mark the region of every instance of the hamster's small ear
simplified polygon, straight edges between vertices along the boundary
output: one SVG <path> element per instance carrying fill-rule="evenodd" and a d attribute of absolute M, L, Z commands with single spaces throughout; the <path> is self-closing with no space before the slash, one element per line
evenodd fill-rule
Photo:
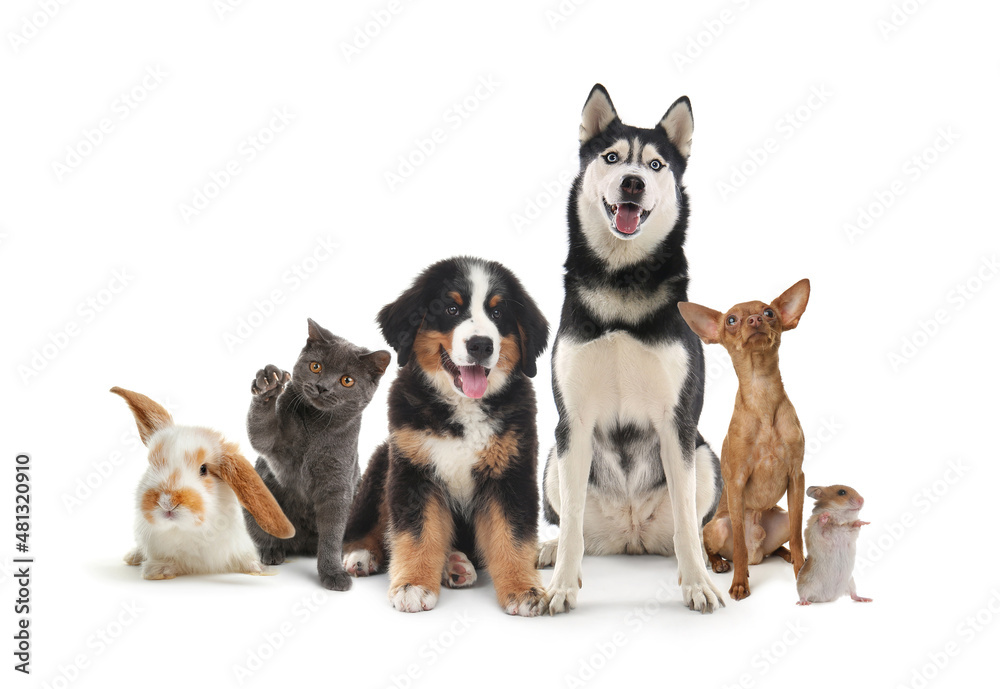
<path fill-rule="evenodd" d="M 600 83 L 594 85 L 583 108 L 579 134 L 579 139 L 581 144 L 585 143 L 601 133 L 612 123 L 619 119 L 608 92 Z"/>
<path fill-rule="evenodd" d="M 164 407 L 142 394 L 127 390 L 116 386 L 110 389 L 111 392 L 124 398 L 133 413 L 142 442 L 148 446 L 150 437 L 163 428 L 173 425 L 172 417 Z"/>
<path fill-rule="evenodd" d="M 806 491 L 807 496 L 815 499 L 819 499 L 823 496 L 823 491 L 822 487 L 818 486 L 810 486 Z"/>
<path fill-rule="evenodd" d="M 678 308 L 683 318 L 694 333 L 698 335 L 705 344 L 713 344 L 720 343 L 722 326 L 722 313 L 701 305 L 689 302 L 678 302 Z"/>
<path fill-rule="evenodd" d="M 808 279 L 804 279 L 797 282 L 783 293 L 772 303 L 772 307 L 778 310 L 780 315 L 782 331 L 794 329 L 805 309 L 810 295 L 810 283 Z"/>
<path fill-rule="evenodd" d="M 329 343 L 334 337 L 331 332 L 322 327 L 312 319 L 308 317 L 308 341 Z"/>
<path fill-rule="evenodd" d="M 380 378 L 385 372 L 391 360 L 391 356 L 389 352 L 384 350 L 379 350 L 359 357 L 369 368 L 376 378 Z"/>
<path fill-rule="evenodd" d="M 687 96 L 682 96 L 672 104 L 659 123 L 666 133 L 668 138 L 686 160 L 690 156 L 693 134 L 693 117 L 690 100 Z"/>
<path fill-rule="evenodd" d="M 222 455 L 214 467 L 214 471 L 235 493 L 240 504 L 250 513 L 261 528 L 268 533 L 278 538 L 287 539 L 295 535 L 295 528 L 289 521 L 269 490 L 248 460 L 240 452 L 235 443 L 224 442 Z"/>
<path fill-rule="evenodd" d="M 421 280 L 422 276 L 393 302 L 383 307 L 378 314 L 377 321 L 384 337 L 387 342 L 397 354 L 397 362 L 400 367 L 405 366 L 409 359 L 416 336 L 427 312 Z"/>

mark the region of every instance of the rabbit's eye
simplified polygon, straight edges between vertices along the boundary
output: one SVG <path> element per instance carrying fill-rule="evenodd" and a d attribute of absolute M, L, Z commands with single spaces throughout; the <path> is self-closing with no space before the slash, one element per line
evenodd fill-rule
<path fill-rule="evenodd" d="M 200 476 L 204 476 L 207 475 L 207 465 L 205 464 L 201 464 L 199 472 L 200 472 Z"/>
<path fill-rule="evenodd" d="M 355 380 L 350 376 L 345 375 L 339 380 L 343 386 L 348 388 L 351 387 L 355 384 Z"/>
<path fill-rule="evenodd" d="M 314 373 L 320 373 L 323 369 L 323 365 L 319 362 L 314 362 L 316 361 L 310 363 L 309 368 Z"/>

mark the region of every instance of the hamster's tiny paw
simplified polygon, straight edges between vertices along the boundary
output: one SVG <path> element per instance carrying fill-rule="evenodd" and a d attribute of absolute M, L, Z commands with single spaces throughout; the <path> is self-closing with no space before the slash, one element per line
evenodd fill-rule
<path fill-rule="evenodd" d="M 477 573 L 473 565 L 463 553 L 455 551 L 448 556 L 442 575 L 442 583 L 451 588 L 465 588 L 473 586 L 477 579 Z"/>
<path fill-rule="evenodd" d="M 418 612 L 432 610 L 438 601 L 438 594 L 426 587 L 413 584 L 404 584 L 404 585 L 391 588 L 388 595 L 391 603 L 395 609 L 404 612 Z"/>
<path fill-rule="evenodd" d="M 265 401 L 269 401 L 275 397 L 281 392 L 285 384 L 289 382 L 291 378 L 290 373 L 284 371 L 273 365 L 268 365 L 258 371 L 252 384 L 251 391 L 254 396 L 262 397 Z"/>

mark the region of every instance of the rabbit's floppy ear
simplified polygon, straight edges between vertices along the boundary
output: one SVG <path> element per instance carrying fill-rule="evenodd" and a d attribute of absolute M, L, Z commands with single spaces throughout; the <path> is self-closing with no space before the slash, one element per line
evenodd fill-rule
<path fill-rule="evenodd" d="M 227 442 L 223 444 L 223 453 L 218 462 L 215 473 L 230 486 L 236 495 L 241 505 L 249 512 L 264 531 L 278 538 L 290 538 L 295 535 L 295 530 L 263 481 L 249 462 L 239 451 L 235 444 Z"/>
<path fill-rule="evenodd" d="M 124 398 L 134 415 L 142 442 L 148 446 L 150 437 L 163 428 L 173 426 L 173 419 L 167 410 L 161 405 L 144 395 L 118 387 L 113 387 L 109 391 Z"/>

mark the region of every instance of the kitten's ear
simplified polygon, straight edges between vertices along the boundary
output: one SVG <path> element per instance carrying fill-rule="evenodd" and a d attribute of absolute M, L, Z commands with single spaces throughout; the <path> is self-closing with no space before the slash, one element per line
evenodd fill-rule
<path fill-rule="evenodd" d="M 400 367 L 406 366 L 411 354 L 415 338 L 427 312 L 427 307 L 421 277 L 395 301 L 383 307 L 376 318 L 386 342 L 397 352 L 397 362 Z"/>
<path fill-rule="evenodd" d="M 518 328 L 518 332 L 520 348 L 520 366 L 523 373 L 528 377 L 534 377 L 537 372 L 536 360 L 546 348 L 548 340 L 549 326 L 547 321 L 537 305 L 517 278 L 511 275 L 509 281 L 513 291 L 504 301 L 514 306 Z"/>
<path fill-rule="evenodd" d="M 110 391 L 124 398 L 133 413 L 142 442 L 148 446 L 148 442 L 151 436 L 161 429 L 173 425 L 172 417 L 164 407 L 144 395 L 118 387 L 112 387 Z"/>
<path fill-rule="evenodd" d="M 722 313 L 701 305 L 689 302 L 679 302 L 678 307 L 681 315 L 694 333 L 698 335 L 705 344 L 715 344 L 721 342 L 722 328 Z"/>
<path fill-rule="evenodd" d="M 384 350 L 381 350 L 360 356 L 359 358 L 369 369 L 372 373 L 375 379 L 380 378 L 385 372 L 391 360 L 391 356 L 389 352 Z"/>
<path fill-rule="evenodd" d="M 334 339 L 334 335 L 329 331 L 322 327 L 312 319 L 308 317 L 308 341 L 328 343 Z"/>
<path fill-rule="evenodd" d="M 250 513 L 261 528 L 269 534 L 282 539 L 290 538 L 295 535 L 295 528 L 289 521 L 269 490 L 248 460 L 241 454 L 235 443 L 224 442 L 222 456 L 211 464 L 212 473 L 220 477 L 235 493 L 240 504 Z"/>

